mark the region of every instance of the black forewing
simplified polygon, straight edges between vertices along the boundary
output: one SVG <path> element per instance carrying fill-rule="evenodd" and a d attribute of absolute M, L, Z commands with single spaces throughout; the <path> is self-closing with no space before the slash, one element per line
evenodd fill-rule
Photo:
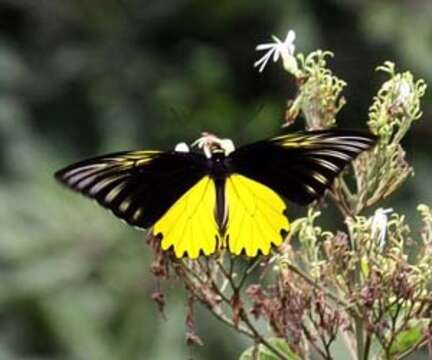
<path fill-rule="evenodd" d="M 55 177 L 61 182 L 70 188 L 98 201 L 102 206 L 111 210 L 116 216 L 137 227 L 146 228 L 155 223 L 180 197 L 206 174 L 206 159 L 202 154 L 192 153 L 145 151 L 133 151 L 106 155 L 73 164 L 55 173 Z"/>
<path fill-rule="evenodd" d="M 322 196 L 325 190 L 331 186 L 334 179 L 345 167 L 350 161 L 363 151 L 368 149 L 376 143 L 376 137 L 370 133 L 352 130 L 321 130 L 323 131 L 300 132 L 281 136 L 271 139 L 243 146 L 238 149 L 230 155 L 230 170 L 234 173 L 239 173 L 266 185 L 287 199 L 300 204 L 305 205 Z"/>

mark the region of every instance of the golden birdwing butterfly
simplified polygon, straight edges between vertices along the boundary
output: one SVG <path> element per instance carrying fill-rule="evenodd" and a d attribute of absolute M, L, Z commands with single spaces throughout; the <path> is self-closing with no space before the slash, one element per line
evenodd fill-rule
<path fill-rule="evenodd" d="M 166 151 L 136 151 L 122 152 L 101 156 L 73 164 L 55 173 L 57 179 L 70 188 L 96 200 L 102 206 L 112 211 L 114 215 L 136 227 L 146 229 L 152 227 L 153 234 L 160 238 L 162 250 L 172 249 L 177 257 L 197 258 L 200 254 L 209 255 L 224 247 L 236 255 L 244 253 L 251 258 L 259 253 L 268 254 L 272 245 L 279 246 L 290 226 L 286 213 L 286 200 L 305 205 L 321 197 L 332 184 L 334 179 L 352 159 L 375 144 L 377 137 L 366 132 L 350 130 L 322 130 L 288 134 L 242 146 L 227 155 L 222 151 L 215 151 L 209 158 L 200 152 Z"/>

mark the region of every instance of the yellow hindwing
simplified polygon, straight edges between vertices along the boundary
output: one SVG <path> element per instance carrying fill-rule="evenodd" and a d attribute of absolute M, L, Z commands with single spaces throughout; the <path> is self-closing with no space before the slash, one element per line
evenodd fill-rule
<path fill-rule="evenodd" d="M 216 195 L 214 182 L 210 177 L 206 176 L 199 181 L 180 198 L 175 203 L 154 225 L 153 232 L 155 235 L 162 234 L 162 241 L 161 245 L 163 250 L 168 250 L 172 245 L 176 257 L 181 257 L 185 255 L 192 259 L 198 257 L 201 251 L 207 256 L 216 251 L 217 243 L 218 229 L 214 214 L 216 203 Z"/>
<path fill-rule="evenodd" d="M 286 207 L 284 201 L 272 190 L 268 187 L 260 183 L 241 175 L 234 174 L 227 178 L 226 183 L 226 199 L 228 206 L 228 222 L 225 241 L 228 243 L 228 247 L 231 252 L 237 255 L 244 250 L 247 256 L 253 257 L 257 255 L 260 250 L 265 256 L 270 252 L 271 244 L 279 246 L 283 239 L 281 234 L 281 230 L 288 231 L 289 227 L 289 223 L 287 218 L 283 213 Z"/>

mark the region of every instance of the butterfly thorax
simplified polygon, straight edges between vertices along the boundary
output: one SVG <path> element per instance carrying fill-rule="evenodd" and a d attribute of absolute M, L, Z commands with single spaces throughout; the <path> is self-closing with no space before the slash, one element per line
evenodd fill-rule
<path fill-rule="evenodd" d="M 221 151 L 216 151 L 212 153 L 212 158 L 208 159 L 209 175 L 216 181 L 221 181 L 225 179 L 230 173 L 229 158 L 225 156 L 225 154 Z"/>

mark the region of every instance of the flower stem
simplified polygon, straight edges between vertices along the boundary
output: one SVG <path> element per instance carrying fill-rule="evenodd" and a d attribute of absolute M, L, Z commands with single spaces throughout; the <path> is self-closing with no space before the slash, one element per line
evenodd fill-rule
<path fill-rule="evenodd" d="M 300 269 L 298 267 L 287 261 L 282 263 L 289 268 L 287 269 L 289 269 L 296 274 L 301 277 L 310 285 L 318 290 L 322 291 L 322 292 L 334 301 L 339 305 L 344 306 L 345 310 L 349 310 L 351 306 L 343 300 L 329 290 L 320 285 L 315 281 L 307 274 Z"/>
<path fill-rule="evenodd" d="M 256 341 L 266 347 L 272 352 L 276 355 L 282 360 L 290 360 L 289 358 L 270 343 L 262 336 L 252 323 L 247 315 L 243 310 L 240 315 L 242 320 L 249 329 L 254 335 L 256 339 Z"/>
<path fill-rule="evenodd" d="M 355 331 L 357 346 L 357 356 L 359 360 L 363 360 L 362 359 L 366 360 L 368 359 L 364 357 L 365 352 L 364 349 L 365 349 L 364 344 L 363 327 L 363 323 L 361 319 L 355 319 Z"/>

